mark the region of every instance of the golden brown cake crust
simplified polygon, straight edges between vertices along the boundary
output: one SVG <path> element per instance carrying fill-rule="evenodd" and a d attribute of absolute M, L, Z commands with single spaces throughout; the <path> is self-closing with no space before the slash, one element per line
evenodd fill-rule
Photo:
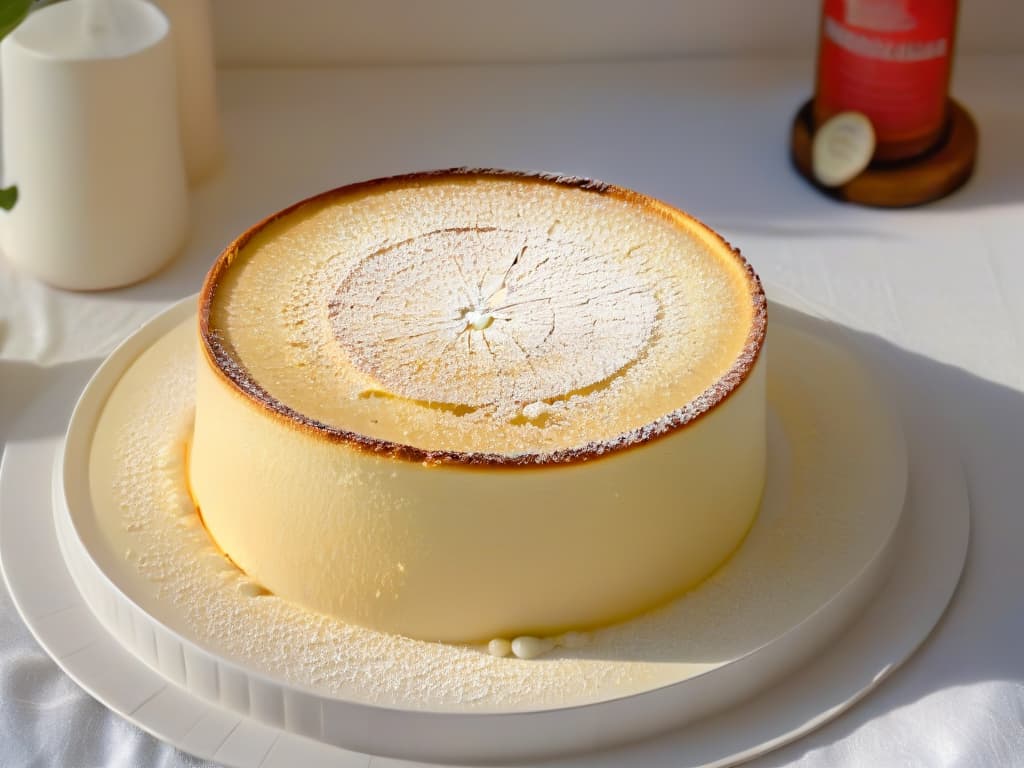
<path fill-rule="evenodd" d="M 341 443 L 382 456 L 435 465 L 453 465 L 484 468 L 514 468 L 539 467 L 587 461 L 643 445 L 685 427 L 711 411 L 738 389 L 747 378 L 761 354 L 767 330 L 767 301 L 759 278 L 740 252 L 714 231 L 687 213 L 654 199 L 631 190 L 591 179 L 546 173 L 477 168 L 451 168 L 379 178 L 336 188 L 303 200 L 271 215 L 253 226 L 227 246 L 208 273 L 199 297 L 199 331 L 201 348 L 210 365 L 240 397 L 291 425 L 328 441 Z M 698 230 L 735 259 L 746 275 L 753 309 L 751 323 L 744 346 L 729 369 L 697 398 L 652 423 L 625 433 L 612 440 L 595 441 L 582 446 L 543 453 L 502 454 L 475 452 L 425 450 L 413 446 L 372 437 L 328 425 L 297 412 L 270 395 L 252 376 L 210 326 L 211 307 L 221 279 L 250 240 L 267 226 L 304 206 L 390 184 L 454 177 L 532 180 L 571 187 L 602 195 L 608 195 L 639 206 L 668 220 Z"/>

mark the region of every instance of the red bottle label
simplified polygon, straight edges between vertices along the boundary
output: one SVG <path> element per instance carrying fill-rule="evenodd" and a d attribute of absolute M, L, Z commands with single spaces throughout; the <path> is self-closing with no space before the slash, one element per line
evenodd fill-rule
<path fill-rule="evenodd" d="M 827 115 L 848 110 L 864 112 L 872 122 L 879 142 L 897 141 L 936 131 L 944 119 L 956 16 L 956 0 L 825 0 L 824 4 L 820 44 L 816 112 Z"/>

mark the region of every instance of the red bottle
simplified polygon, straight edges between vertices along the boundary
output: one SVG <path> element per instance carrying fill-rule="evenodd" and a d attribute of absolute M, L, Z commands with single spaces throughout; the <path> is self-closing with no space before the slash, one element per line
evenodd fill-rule
<path fill-rule="evenodd" d="M 952 62 L 958 0 L 824 0 L 820 34 L 816 92 L 813 102 L 813 120 L 815 129 L 836 113 L 852 110 L 864 113 L 872 122 L 877 142 L 873 162 L 884 163 L 909 160 L 931 150 L 941 142 L 949 120 L 948 88 Z"/>

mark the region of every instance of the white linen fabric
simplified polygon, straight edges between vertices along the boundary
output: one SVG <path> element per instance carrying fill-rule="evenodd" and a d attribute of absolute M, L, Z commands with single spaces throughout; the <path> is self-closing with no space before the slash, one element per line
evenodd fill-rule
<path fill-rule="evenodd" d="M 789 120 L 812 86 L 813 63 L 806 60 L 702 59 L 620 63 L 310 70 L 234 70 L 221 73 L 220 92 L 229 155 L 225 172 L 194 192 L 192 240 L 172 265 L 142 285 L 107 293 L 75 294 L 53 290 L 17 273 L 0 258 L 0 441 L 5 441 L 26 404 L 53 380 L 87 376 L 116 343 L 169 303 L 195 291 L 219 250 L 246 226 L 286 204 L 332 186 L 398 172 L 459 165 L 545 169 L 599 178 L 641 190 L 691 211 L 740 246 L 767 282 L 867 338 L 940 405 L 935 417 L 947 420 L 967 467 L 972 507 L 972 538 L 965 575 L 947 615 L 922 650 L 865 700 L 825 728 L 751 765 L 811 768 L 869 766 L 988 768 L 1024 765 L 1024 467 L 1024 259 L 1024 154 L 1019 143 L 1024 133 L 1024 56 L 962 57 L 956 65 L 953 93 L 973 112 L 982 133 L 976 177 L 948 199 L 917 209 L 888 212 L 838 204 L 819 195 L 792 171 L 786 156 Z M 99 705 L 67 678 L 34 642 L 0 587 L 0 767 L 207 766 L 157 741 Z"/>
<path fill-rule="evenodd" d="M 0 764 L 6 768 L 62 768 L 149 767 L 159 768 L 182 767 L 197 768 L 211 764 L 194 758 L 155 739 L 112 712 L 86 694 L 64 674 L 35 642 L 21 621 L 5 589 L 0 594 L 0 734 Z"/>

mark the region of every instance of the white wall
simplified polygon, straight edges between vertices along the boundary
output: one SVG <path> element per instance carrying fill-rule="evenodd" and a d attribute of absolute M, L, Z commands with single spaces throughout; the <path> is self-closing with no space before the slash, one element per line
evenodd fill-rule
<path fill-rule="evenodd" d="M 526 61 L 746 53 L 808 56 L 814 51 L 820 0 L 212 0 L 218 55 L 222 65 L 253 65 L 300 66 L 342 63 L 386 63 L 484 61 Z M 1024 0 L 960 0 L 960 52 L 1024 52 Z"/>

